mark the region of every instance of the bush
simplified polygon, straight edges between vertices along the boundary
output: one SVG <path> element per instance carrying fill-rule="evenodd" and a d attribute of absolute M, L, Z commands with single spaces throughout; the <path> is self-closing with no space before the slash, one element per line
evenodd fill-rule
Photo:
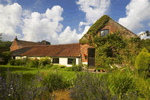
<path fill-rule="evenodd" d="M 54 65 L 50 68 L 53 70 L 56 70 L 60 68 L 59 65 Z"/>
<path fill-rule="evenodd" d="M 52 67 L 52 65 L 50 64 L 48 64 L 43 67 L 47 69 L 48 69 Z"/>
<path fill-rule="evenodd" d="M 11 59 L 11 61 L 10 59 L 8 63 L 11 65 L 15 65 L 15 59 Z"/>
<path fill-rule="evenodd" d="M 43 58 L 42 57 L 39 61 L 39 64 L 44 66 L 51 63 L 51 59 L 50 59 L 47 57 Z"/>
<path fill-rule="evenodd" d="M 149 51 L 145 48 L 142 49 L 142 50 L 136 58 L 135 61 L 135 66 L 138 71 L 138 73 L 140 76 L 147 77 L 148 74 L 150 70 L 150 53 L 147 52 Z"/>
<path fill-rule="evenodd" d="M 11 65 L 15 65 L 20 66 L 25 65 L 26 61 L 25 63 L 25 60 L 21 59 L 18 59 L 14 60 L 16 59 L 11 59 L 11 61 L 10 59 L 8 63 Z"/>
<path fill-rule="evenodd" d="M 34 68 L 38 68 L 39 63 L 37 59 L 33 60 L 30 60 L 28 66 L 29 67 Z"/>
<path fill-rule="evenodd" d="M 15 61 L 15 65 L 20 66 L 24 65 L 25 64 L 25 60 L 21 59 L 16 59 Z"/>
<path fill-rule="evenodd" d="M 135 82 L 136 89 L 135 89 L 137 92 L 138 97 L 144 99 L 142 100 L 146 99 L 144 100 L 149 100 L 150 96 L 149 93 L 150 95 L 150 82 L 147 81 L 149 80 L 146 80 L 140 77 L 138 77 Z"/>
<path fill-rule="evenodd" d="M 63 70 L 68 71 L 74 71 L 73 68 L 74 67 L 67 67 Z"/>
<path fill-rule="evenodd" d="M 64 89 L 69 87 L 70 86 L 70 82 L 65 80 L 65 78 L 61 75 L 57 73 L 50 73 L 46 76 L 45 76 L 41 82 L 42 86 L 47 86 L 47 87 L 49 91 L 49 92 L 53 92 L 55 90 Z"/>
<path fill-rule="evenodd" d="M 65 65 L 61 65 L 60 68 L 66 68 L 66 66 Z"/>
<path fill-rule="evenodd" d="M 99 75 L 97 76 L 91 73 L 80 73 L 82 74 L 77 73 L 77 75 L 76 79 L 73 80 L 74 85 L 72 89 L 71 87 L 70 94 L 71 98 L 75 100 L 109 100 L 110 97 L 112 99 L 110 92 L 106 86 L 105 80 L 104 79 L 100 80 Z"/>
<path fill-rule="evenodd" d="M 135 88 L 135 81 L 133 75 L 131 74 L 131 70 L 127 68 L 128 69 L 122 69 L 122 71 L 120 70 L 118 70 L 109 75 L 108 80 L 107 86 L 109 87 L 109 91 L 110 90 L 112 95 L 114 95 L 118 94 L 118 95 L 121 99 L 123 96 L 123 94 L 127 94 L 130 90 L 134 90 Z"/>

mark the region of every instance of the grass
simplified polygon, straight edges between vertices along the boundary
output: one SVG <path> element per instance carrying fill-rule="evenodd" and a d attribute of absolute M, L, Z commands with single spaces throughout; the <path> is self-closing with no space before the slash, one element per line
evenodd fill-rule
<path fill-rule="evenodd" d="M 0 75 L 4 78 L 6 75 L 7 68 L 9 68 L 9 70 L 13 73 L 21 73 L 22 71 L 23 75 L 23 78 L 29 83 L 31 78 L 34 78 L 35 74 L 39 71 L 38 70 L 42 73 L 46 73 L 45 74 L 50 72 L 54 70 L 48 69 L 42 69 L 34 68 L 30 68 L 19 66 L 4 65 L 0 65 L 0 69 L 2 74 Z M 76 73 L 72 71 L 64 71 L 63 69 L 59 69 L 59 73 L 61 74 L 68 79 L 70 79 L 76 75 Z"/>

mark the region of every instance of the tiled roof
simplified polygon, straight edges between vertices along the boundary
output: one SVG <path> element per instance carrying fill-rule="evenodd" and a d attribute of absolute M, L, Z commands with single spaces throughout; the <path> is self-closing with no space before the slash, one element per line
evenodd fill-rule
<path fill-rule="evenodd" d="M 14 56 L 19 56 L 32 48 L 33 47 L 23 47 L 25 48 L 18 49 L 11 52 L 11 55 Z"/>
<path fill-rule="evenodd" d="M 39 45 L 45 45 L 45 44 L 33 42 L 20 40 L 17 40 L 18 45 L 22 47 L 32 46 Z"/>
<path fill-rule="evenodd" d="M 79 56 L 80 54 L 80 44 L 78 43 L 73 43 L 75 44 L 70 44 L 54 45 L 47 45 L 49 46 L 45 45 L 37 46 L 32 46 L 32 48 L 24 53 L 20 55 L 23 56 L 43 56 L 58 57 L 81 57 Z"/>

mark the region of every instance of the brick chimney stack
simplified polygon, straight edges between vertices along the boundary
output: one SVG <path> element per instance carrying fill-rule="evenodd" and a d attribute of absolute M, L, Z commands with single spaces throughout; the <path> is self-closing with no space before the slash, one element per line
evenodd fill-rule
<path fill-rule="evenodd" d="M 15 40 L 18 40 L 16 35 Z"/>

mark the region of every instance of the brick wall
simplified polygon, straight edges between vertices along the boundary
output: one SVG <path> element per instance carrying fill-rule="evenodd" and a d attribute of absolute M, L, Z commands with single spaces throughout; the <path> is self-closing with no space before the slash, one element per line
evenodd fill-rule
<path fill-rule="evenodd" d="M 92 46 L 87 45 L 89 44 L 83 44 L 85 45 L 80 45 L 80 52 L 82 56 L 82 62 L 88 62 L 88 52 L 88 48 L 95 48 Z M 86 59 L 84 55 L 84 54 L 87 55 Z"/>
<path fill-rule="evenodd" d="M 19 49 L 19 47 L 16 40 L 14 38 L 14 41 L 11 46 L 10 49 L 10 51 L 13 51 Z"/>
<path fill-rule="evenodd" d="M 129 33 L 125 36 L 127 37 L 133 37 L 137 36 L 130 31 L 124 28 L 120 25 L 114 21 L 113 20 L 109 20 L 108 24 L 100 30 L 108 29 L 109 29 L 109 33 L 112 33 L 118 30 L 118 31 L 122 32 L 126 32 Z M 100 35 L 100 31 L 99 31 L 97 35 L 99 36 Z"/>

